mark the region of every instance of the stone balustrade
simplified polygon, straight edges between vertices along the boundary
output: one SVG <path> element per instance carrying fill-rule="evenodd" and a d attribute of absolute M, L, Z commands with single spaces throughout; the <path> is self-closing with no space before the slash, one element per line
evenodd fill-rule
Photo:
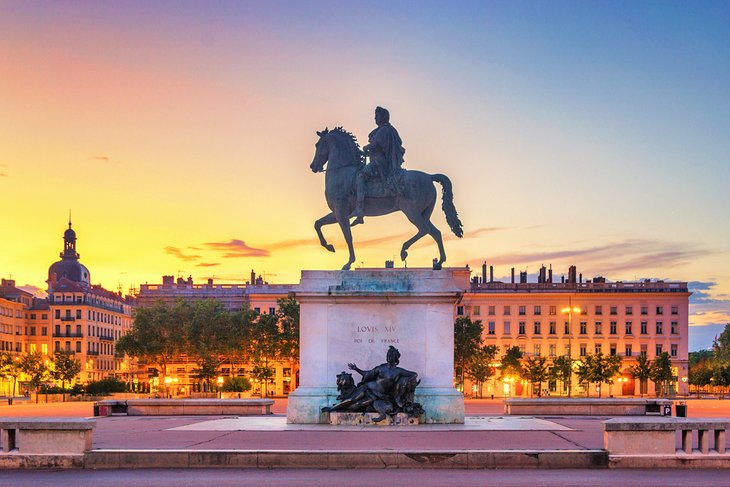
<path fill-rule="evenodd" d="M 604 422 L 604 446 L 608 453 L 611 466 L 622 467 L 645 467 L 649 466 L 660 467 L 699 466 L 718 468 L 730 468 L 730 456 L 727 452 L 726 439 L 726 431 L 730 426 L 730 418 L 698 418 L 646 417 L 644 418 L 614 418 Z M 693 448 L 694 431 L 697 432 L 697 448 Z M 677 448 L 678 438 L 677 432 L 681 432 L 681 448 Z"/>
<path fill-rule="evenodd" d="M 0 442 L 2 446 L 2 455 L 14 453 L 23 454 L 82 454 L 86 451 L 91 449 L 92 439 L 92 431 L 96 423 L 93 419 L 73 418 L 56 418 L 18 417 L 16 418 L 0 418 Z"/>

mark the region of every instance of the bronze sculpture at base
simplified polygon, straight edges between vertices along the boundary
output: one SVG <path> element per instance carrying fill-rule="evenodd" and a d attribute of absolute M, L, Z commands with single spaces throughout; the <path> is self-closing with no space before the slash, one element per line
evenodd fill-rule
<path fill-rule="evenodd" d="M 337 386 L 340 393 L 336 400 L 341 401 L 330 407 L 321 408 L 323 412 L 358 412 L 363 413 L 376 412 L 380 414 L 372 421 L 379 422 L 390 416 L 400 413 L 404 413 L 410 416 L 419 416 L 425 412 L 419 403 L 414 402 L 415 389 L 420 382 L 417 377 L 417 373 L 398 367 L 400 356 L 400 351 L 391 345 L 386 354 L 386 362 L 370 370 L 362 370 L 353 363 L 348 364 L 349 368 L 361 374 L 362 378 L 359 384 L 355 385 L 351 374 L 344 371 L 337 375 Z"/>

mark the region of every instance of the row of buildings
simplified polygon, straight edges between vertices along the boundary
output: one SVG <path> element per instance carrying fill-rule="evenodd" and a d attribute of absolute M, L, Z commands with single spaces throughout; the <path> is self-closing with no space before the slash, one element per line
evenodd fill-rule
<path fill-rule="evenodd" d="M 681 394 L 687 392 L 688 344 L 688 283 L 650 280 L 635 282 L 608 282 L 600 277 L 584 281 L 572 266 L 567 276 L 554 283 L 551 269 L 541 268 L 536 282 L 529 282 L 523 271 L 516 280 L 513 268 L 509 282 L 494 281 L 492 268 L 484 265 L 481 273 L 464 285 L 464 292 L 454 311 L 455 317 L 468 316 L 484 324 L 483 343 L 497 345 L 501 352 L 512 346 L 518 346 L 526 356 L 545 356 L 549 358 L 566 355 L 576 359 L 595 352 L 622 357 L 622 374 L 610 393 L 616 395 L 633 395 L 642 392 L 628 373 L 628 368 L 642 352 L 652 359 L 663 352 L 671 354 L 675 379 L 671 389 Z M 69 222 L 60 261 L 50 266 L 48 274 L 48 297 L 41 299 L 16 287 L 14 281 L 4 279 L 0 288 L 0 351 L 7 351 L 17 356 L 27 351 L 38 351 L 47 356 L 60 349 L 73 352 L 84 366 L 78 382 L 87 382 L 111 375 L 130 382 L 156 385 L 156 369 L 115 354 L 115 343 L 132 325 L 132 312 L 135 306 L 148 306 L 157 301 L 216 299 L 232 310 L 249 307 L 261 313 L 275 313 L 278 299 L 288 297 L 295 285 L 268 283 L 254 273 L 246 284 L 193 283 L 192 278 L 185 279 L 163 276 L 161 284 L 142 284 L 135 296 L 123 296 L 92 284 L 89 270 L 80 262 L 76 246 L 76 235 Z M 187 394 L 192 390 L 194 365 L 182 358 L 168 367 L 166 388 L 173 394 Z M 278 363 L 275 377 L 265 389 L 276 395 L 287 395 L 298 383 L 297 363 Z M 507 383 L 496 378 L 483 385 L 483 394 L 500 396 L 504 394 L 524 395 L 532 393 L 522 381 Z M 224 365 L 220 371 L 221 377 L 247 374 L 245 365 L 234 370 Z M 547 393 L 563 393 L 562 384 L 546 383 Z M 467 394 L 476 390 L 477 385 L 467 382 L 464 387 Z M 259 383 L 254 389 L 264 389 Z"/>

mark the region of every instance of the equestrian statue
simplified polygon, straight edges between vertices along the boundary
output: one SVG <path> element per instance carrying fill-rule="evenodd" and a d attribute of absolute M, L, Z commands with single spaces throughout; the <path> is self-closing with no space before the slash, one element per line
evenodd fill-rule
<path fill-rule="evenodd" d="M 310 167 L 313 172 L 324 172 L 327 164 L 325 180 L 325 197 L 331 212 L 316 221 L 315 228 L 321 245 L 330 252 L 335 252 L 334 248 L 325 238 L 321 230 L 322 226 L 338 223 L 348 246 L 349 260 L 341 269 L 349 270 L 355 259 L 351 227 L 364 222 L 364 217 L 379 216 L 401 211 L 417 229 L 417 233 L 402 245 L 400 257 L 405 262 L 409 248 L 422 237 L 428 234 L 436 241 L 440 257 L 433 259 L 433 268 L 439 270 L 446 259 L 441 233 L 430 221 L 437 199 L 437 193 L 433 181 L 442 185 L 442 207 L 448 224 L 454 234 L 461 239 L 463 235 L 462 225 L 453 202 L 452 186 L 448 177 L 442 174 L 431 174 L 402 168 L 405 150 L 397 130 L 391 125 L 389 111 L 379 106 L 375 111 L 376 128 L 369 135 L 369 142 L 361 150 L 354 136 L 341 127 L 317 132 L 319 139 L 315 146 L 315 154 Z M 369 156 L 370 163 L 364 163 Z"/>

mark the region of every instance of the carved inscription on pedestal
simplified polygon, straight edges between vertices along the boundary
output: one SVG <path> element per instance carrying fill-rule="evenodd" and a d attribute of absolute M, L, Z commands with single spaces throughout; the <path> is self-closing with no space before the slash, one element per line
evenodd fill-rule
<path fill-rule="evenodd" d="M 359 325 L 353 325 L 353 329 L 352 333 L 353 337 L 353 342 L 357 344 L 380 344 L 391 345 L 400 343 L 397 326 L 393 325 L 381 325 L 361 324 Z"/>

